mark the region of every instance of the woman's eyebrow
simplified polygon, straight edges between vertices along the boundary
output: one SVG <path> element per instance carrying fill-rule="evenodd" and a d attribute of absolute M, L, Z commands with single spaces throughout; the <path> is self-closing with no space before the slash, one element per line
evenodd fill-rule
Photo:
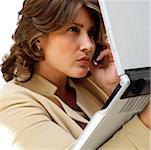
<path fill-rule="evenodd" d="M 74 22 L 72 23 L 75 25 L 81 27 L 85 26 L 84 25 Z"/>
<path fill-rule="evenodd" d="M 73 22 L 73 24 L 80 27 L 84 27 L 85 26 L 79 23 Z M 89 28 L 93 29 L 97 29 L 96 28 L 95 26 L 93 26 Z"/>

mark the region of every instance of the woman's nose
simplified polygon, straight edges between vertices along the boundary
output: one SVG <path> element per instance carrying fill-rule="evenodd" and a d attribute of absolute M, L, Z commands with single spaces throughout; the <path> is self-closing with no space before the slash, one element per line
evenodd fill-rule
<path fill-rule="evenodd" d="M 91 37 L 90 38 L 88 34 L 86 34 L 81 37 L 81 41 L 80 50 L 83 51 L 91 52 L 94 51 L 95 47 L 95 43 L 93 39 Z"/>

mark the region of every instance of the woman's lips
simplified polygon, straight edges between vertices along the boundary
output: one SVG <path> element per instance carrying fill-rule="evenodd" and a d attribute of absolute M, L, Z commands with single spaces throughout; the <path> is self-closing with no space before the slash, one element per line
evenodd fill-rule
<path fill-rule="evenodd" d="M 90 58 L 88 57 L 83 57 L 77 60 L 77 61 L 82 64 L 85 65 L 89 66 L 90 64 Z"/>

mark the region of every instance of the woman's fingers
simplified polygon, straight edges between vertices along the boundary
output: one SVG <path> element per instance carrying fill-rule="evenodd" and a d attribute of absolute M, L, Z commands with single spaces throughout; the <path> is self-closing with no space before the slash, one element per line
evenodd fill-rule
<path fill-rule="evenodd" d="M 112 54 L 110 49 L 108 49 L 110 48 L 106 49 L 102 51 L 101 51 L 94 64 L 94 67 L 96 68 L 100 67 L 98 68 L 105 68 L 112 62 L 114 62 Z"/>
<path fill-rule="evenodd" d="M 97 61 L 99 61 L 103 60 L 103 58 L 108 56 L 109 61 L 114 61 L 113 58 L 112 54 L 110 49 L 106 49 L 102 51 L 101 51 L 98 57 L 97 56 Z"/>

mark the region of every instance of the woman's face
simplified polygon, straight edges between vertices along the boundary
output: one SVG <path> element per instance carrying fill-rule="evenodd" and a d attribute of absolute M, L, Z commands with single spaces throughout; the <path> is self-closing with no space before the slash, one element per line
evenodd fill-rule
<path fill-rule="evenodd" d="M 52 74 L 52 73 L 56 74 L 60 73 L 60 75 L 65 76 L 67 76 L 77 78 L 85 77 L 90 68 L 92 56 L 93 56 L 95 48 L 95 41 L 94 41 L 96 33 L 96 29 L 94 21 L 92 17 L 86 8 L 82 7 L 83 8 L 80 8 L 73 22 L 66 30 L 67 31 L 49 33 L 48 37 L 42 38 L 40 40 L 40 45 L 44 52 L 45 58 L 44 60 L 39 63 L 39 69 L 47 73 Z"/>

